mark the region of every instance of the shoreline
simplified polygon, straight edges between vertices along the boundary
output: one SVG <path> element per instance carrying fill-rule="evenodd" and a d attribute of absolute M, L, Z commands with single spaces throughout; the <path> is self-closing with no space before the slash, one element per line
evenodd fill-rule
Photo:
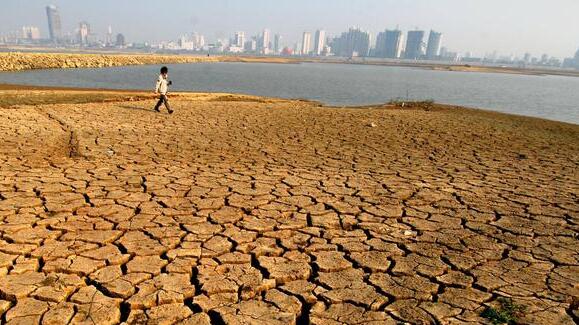
<path fill-rule="evenodd" d="M 558 76 L 579 77 L 579 70 L 560 70 L 490 66 L 465 64 L 461 65 L 431 62 L 414 62 L 359 58 L 354 59 L 330 57 L 326 58 L 245 56 L 233 56 L 221 55 L 209 56 L 195 55 L 107 52 L 0 52 L 0 71 L 12 72 L 41 69 L 88 68 L 111 67 L 137 65 L 196 63 L 215 63 L 219 62 L 234 63 L 260 63 L 283 64 L 317 63 L 328 64 L 346 64 L 417 68 L 438 71 L 461 72 L 496 73 L 542 76 L 549 75 Z"/>
<path fill-rule="evenodd" d="M 246 100 L 261 102 L 265 101 L 282 102 L 307 103 L 318 107 L 344 109 L 368 110 L 385 109 L 414 109 L 431 110 L 444 109 L 470 111 L 493 117 L 501 116 L 512 119 L 529 119 L 572 126 L 579 126 L 579 124 L 564 121 L 554 120 L 539 117 L 501 112 L 495 110 L 476 107 L 470 107 L 452 104 L 426 101 L 406 101 L 405 107 L 401 107 L 399 103 L 390 102 L 360 105 L 352 105 L 348 106 L 340 105 L 332 105 L 319 101 L 300 98 L 285 98 L 262 96 L 240 93 L 201 92 L 189 91 L 177 91 L 171 93 L 174 98 L 187 98 L 193 96 L 211 96 L 229 101 Z M 15 91 L 15 92 L 28 91 L 47 92 L 57 95 L 64 93 L 71 94 L 99 94 L 103 95 L 103 99 L 94 98 L 90 101 L 82 101 L 82 103 L 99 103 L 109 102 L 107 95 L 119 95 L 121 96 L 111 101 L 134 101 L 153 100 L 157 97 L 150 91 L 141 89 L 116 89 L 94 88 L 58 87 L 9 84 L 0 83 L 0 95 L 6 92 Z M 0 96 L 0 109 L 6 107 L 2 105 L 2 101 Z M 68 104 L 64 101 L 57 101 L 58 104 Z M 7 107 L 11 106 L 22 105 L 18 103 Z M 48 93 L 43 95 L 50 97 Z"/>

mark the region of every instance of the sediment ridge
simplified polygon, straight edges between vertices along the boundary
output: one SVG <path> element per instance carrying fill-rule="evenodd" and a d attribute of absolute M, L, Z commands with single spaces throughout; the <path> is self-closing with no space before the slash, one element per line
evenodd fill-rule
<path fill-rule="evenodd" d="M 214 57 L 200 56 L 168 55 L 121 54 L 87 54 L 47 53 L 0 53 L 0 71 L 15 71 L 39 69 L 55 69 L 78 68 L 94 68 L 135 65 L 182 63 L 217 62 L 218 58 Z"/>

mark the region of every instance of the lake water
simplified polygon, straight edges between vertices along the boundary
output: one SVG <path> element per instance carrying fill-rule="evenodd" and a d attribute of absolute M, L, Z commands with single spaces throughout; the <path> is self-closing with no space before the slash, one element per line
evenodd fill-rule
<path fill-rule="evenodd" d="M 438 102 L 556 120 L 579 124 L 579 78 L 559 76 L 536 76 L 487 73 L 435 71 L 417 68 L 314 63 L 291 64 L 234 63 L 169 64 L 173 91 L 227 92 L 286 98 L 300 98 L 317 100 L 330 105 L 346 106 L 353 105 L 380 104 L 396 98 L 407 98 L 415 100 L 432 99 Z M 0 83 L 72 87 L 124 89 L 153 89 L 160 65 L 90 69 L 44 70 L 0 73 Z"/>

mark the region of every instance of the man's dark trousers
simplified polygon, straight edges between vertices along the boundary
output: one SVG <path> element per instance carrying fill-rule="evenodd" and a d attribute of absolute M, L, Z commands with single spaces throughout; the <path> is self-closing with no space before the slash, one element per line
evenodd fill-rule
<path fill-rule="evenodd" d="M 166 95 L 161 94 L 157 103 L 155 107 L 155 110 L 158 111 L 161 106 L 162 105 L 164 104 L 168 111 L 172 111 L 170 107 L 168 99 Z"/>

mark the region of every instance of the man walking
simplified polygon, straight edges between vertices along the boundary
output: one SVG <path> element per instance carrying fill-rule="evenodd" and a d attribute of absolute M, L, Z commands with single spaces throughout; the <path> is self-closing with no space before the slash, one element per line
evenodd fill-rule
<path fill-rule="evenodd" d="M 164 104 L 170 115 L 174 111 L 171 109 L 169 104 L 167 95 L 168 91 L 168 87 L 173 83 L 168 80 L 168 67 L 161 67 L 160 74 L 156 84 L 155 94 L 159 94 L 159 99 L 154 109 L 156 112 L 160 112 L 159 108 Z"/>

